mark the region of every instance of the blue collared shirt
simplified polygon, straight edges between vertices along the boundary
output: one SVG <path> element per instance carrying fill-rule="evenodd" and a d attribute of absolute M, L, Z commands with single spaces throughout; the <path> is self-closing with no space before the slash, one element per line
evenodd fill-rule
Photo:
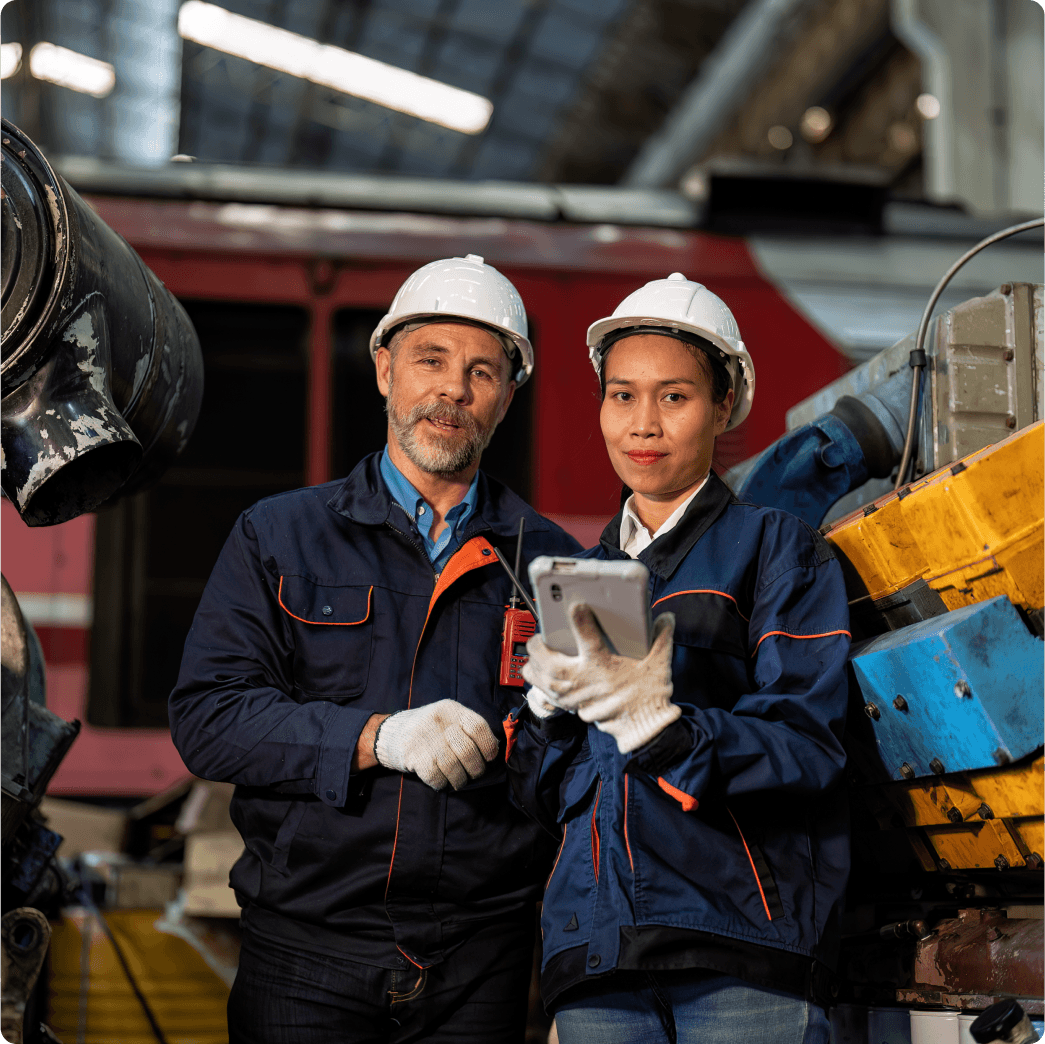
<path fill-rule="evenodd" d="M 451 555 L 456 536 L 474 512 L 476 503 L 478 473 L 473 479 L 463 499 L 443 516 L 447 524 L 435 541 L 430 537 L 433 518 L 432 509 L 391 460 L 386 444 L 380 462 L 380 473 L 395 500 L 413 520 L 423 539 L 423 544 L 436 572 L 441 572 Z"/>

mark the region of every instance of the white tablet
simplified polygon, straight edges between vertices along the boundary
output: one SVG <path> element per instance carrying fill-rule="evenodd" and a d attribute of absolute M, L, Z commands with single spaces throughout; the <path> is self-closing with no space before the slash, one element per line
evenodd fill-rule
<path fill-rule="evenodd" d="M 529 565 L 529 575 L 539 614 L 542 636 L 548 647 L 569 655 L 577 655 L 578 651 L 569 622 L 568 611 L 573 604 L 584 603 L 592 609 L 612 649 L 620 655 L 641 659 L 649 652 L 652 630 L 649 591 L 649 572 L 638 560 L 616 561 L 586 560 L 540 556 Z"/>

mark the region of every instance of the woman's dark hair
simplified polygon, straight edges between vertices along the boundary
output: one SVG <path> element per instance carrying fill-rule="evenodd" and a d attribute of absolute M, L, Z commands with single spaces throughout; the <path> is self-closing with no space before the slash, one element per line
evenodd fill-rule
<path fill-rule="evenodd" d="M 709 382 L 712 401 L 717 404 L 723 402 L 732 387 L 731 376 L 725 365 L 703 348 L 682 338 L 675 338 L 681 341 L 697 362 L 699 368 Z M 616 340 L 604 352 L 599 373 L 600 399 L 604 399 L 606 391 L 605 378 L 605 368 L 606 360 Z M 709 349 L 715 350 L 709 341 Z"/>

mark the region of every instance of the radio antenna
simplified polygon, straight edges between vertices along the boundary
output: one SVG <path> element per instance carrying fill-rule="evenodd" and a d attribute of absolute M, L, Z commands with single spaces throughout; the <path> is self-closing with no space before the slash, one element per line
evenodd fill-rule
<path fill-rule="evenodd" d="M 525 517 L 521 517 L 519 521 L 519 530 L 518 534 L 514 570 L 515 577 L 517 578 L 520 571 L 524 528 L 525 526 Z M 519 599 L 514 584 L 510 603 L 512 608 L 516 607 Z"/>
<path fill-rule="evenodd" d="M 512 569 L 510 564 L 499 549 L 494 546 L 494 551 L 497 558 L 511 580 L 514 586 L 526 607 L 534 617 L 535 621 L 539 619 L 535 605 L 522 586 L 516 574 Z"/>

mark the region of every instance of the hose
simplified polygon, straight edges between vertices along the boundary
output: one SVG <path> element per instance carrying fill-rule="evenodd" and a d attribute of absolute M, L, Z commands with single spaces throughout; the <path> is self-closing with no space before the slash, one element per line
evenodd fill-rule
<path fill-rule="evenodd" d="M 934 288 L 923 314 L 918 328 L 915 347 L 910 354 L 910 365 L 913 370 L 908 422 L 900 465 L 894 489 L 899 489 L 905 484 L 906 474 L 911 464 L 914 451 L 922 373 L 926 363 L 924 347 L 933 310 L 941 295 L 955 274 L 973 257 L 988 246 L 1014 235 L 1038 227 L 1045 226 L 1045 218 L 1035 218 L 1006 228 L 985 238 L 959 258 L 948 270 Z"/>

